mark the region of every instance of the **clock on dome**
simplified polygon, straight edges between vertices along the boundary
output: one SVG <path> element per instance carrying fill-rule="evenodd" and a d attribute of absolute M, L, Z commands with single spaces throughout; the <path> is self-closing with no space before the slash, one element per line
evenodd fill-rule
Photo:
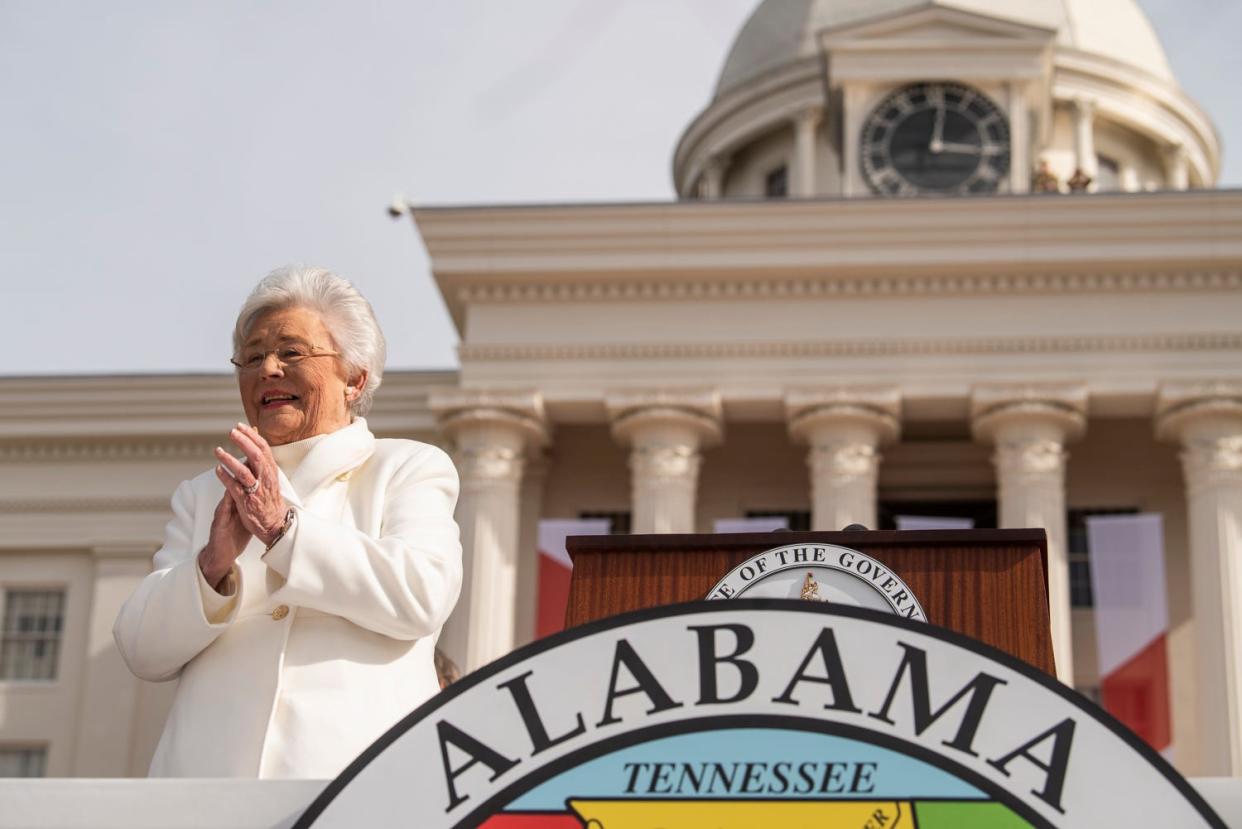
<path fill-rule="evenodd" d="M 1007 117 L 985 93 L 962 84 L 946 82 L 923 82 L 905 86 L 888 95 L 871 111 L 862 128 L 860 155 L 863 175 L 871 189 L 880 195 L 959 194 L 995 193 L 1010 169 L 1010 139 Z"/>

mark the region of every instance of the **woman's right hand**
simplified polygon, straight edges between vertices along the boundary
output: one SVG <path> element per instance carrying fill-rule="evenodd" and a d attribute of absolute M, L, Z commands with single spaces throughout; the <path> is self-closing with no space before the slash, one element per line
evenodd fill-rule
<path fill-rule="evenodd" d="M 235 560 L 240 556 L 253 535 L 245 527 L 230 495 L 226 491 L 215 510 L 207 544 L 198 555 L 198 565 L 206 580 L 217 592 L 220 584 L 231 569 Z"/>

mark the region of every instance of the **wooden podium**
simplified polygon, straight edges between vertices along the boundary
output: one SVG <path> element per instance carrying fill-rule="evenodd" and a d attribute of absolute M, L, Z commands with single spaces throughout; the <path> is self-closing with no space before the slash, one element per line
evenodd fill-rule
<path fill-rule="evenodd" d="M 700 599 L 732 568 L 761 551 L 790 544 L 811 543 L 832 544 L 859 550 L 885 564 L 912 589 L 931 622 L 991 645 L 1055 675 L 1048 608 L 1046 535 L 1043 529 L 1011 530 L 966 530 L 744 533 L 738 534 L 575 536 L 566 541 L 574 565 L 566 612 L 566 627 L 636 609 Z"/>

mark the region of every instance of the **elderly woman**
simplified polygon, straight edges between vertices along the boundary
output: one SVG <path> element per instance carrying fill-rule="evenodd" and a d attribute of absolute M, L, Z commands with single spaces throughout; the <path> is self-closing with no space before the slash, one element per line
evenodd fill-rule
<path fill-rule="evenodd" d="M 331 778 L 392 725 L 439 689 L 433 658 L 436 639 L 458 596 L 461 579 L 461 548 L 453 511 L 458 492 L 458 477 L 447 455 L 432 446 L 408 440 L 375 439 L 363 417 L 381 380 L 386 345 L 369 304 L 347 281 L 324 269 L 286 268 L 262 279 L 239 313 L 232 339 L 241 401 L 250 424 L 238 424 L 227 436 L 244 461 L 217 447 L 215 468 L 179 485 L 172 498 L 173 515 L 151 572 L 123 607 L 113 628 L 116 642 L 131 671 L 145 680 L 179 680 L 173 706 L 152 763 L 151 776 Z"/>

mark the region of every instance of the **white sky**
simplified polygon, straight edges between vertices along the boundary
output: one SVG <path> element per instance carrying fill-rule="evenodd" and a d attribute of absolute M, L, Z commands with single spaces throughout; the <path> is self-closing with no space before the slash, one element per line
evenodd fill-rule
<path fill-rule="evenodd" d="M 280 0 L 276 2 L 0 0 L 0 332 L 0 375 L 225 371 L 234 314 L 254 282 L 271 268 L 292 260 L 327 265 L 353 280 L 376 307 L 390 344 L 389 368 L 454 367 L 456 338 L 430 276 L 425 255 L 409 220 L 390 221 L 384 208 L 398 192 L 419 204 L 670 199 L 670 155 L 682 128 L 706 103 L 732 38 L 758 0 L 470 0 L 399 2 Z M 1214 118 L 1226 149 L 1223 186 L 1242 186 L 1242 126 L 1241 0 L 1140 0 L 1161 36 L 1179 81 Z"/>

